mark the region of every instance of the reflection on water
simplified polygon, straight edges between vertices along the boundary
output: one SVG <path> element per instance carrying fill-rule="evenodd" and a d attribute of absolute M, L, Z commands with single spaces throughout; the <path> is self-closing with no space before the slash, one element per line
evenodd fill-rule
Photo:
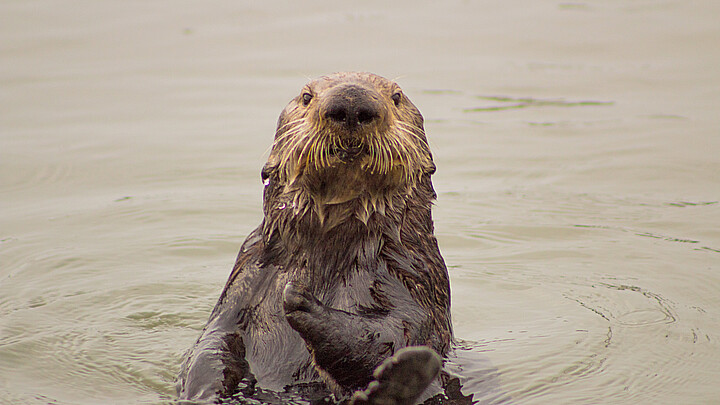
<path fill-rule="evenodd" d="M 720 358 L 720 212 L 718 119 L 719 3 L 642 1 L 629 3 L 469 2 L 370 4 L 361 12 L 332 3 L 205 4 L 190 2 L 53 3 L 42 1 L 0 4 L 0 83 L 0 208 L 0 403 L 44 404 L 159 403 L 172 400 L 178 367 L 215 303 L 242 240 L 261 220 L 260 173 L 280 110 L 309 77 L 340 70 L 369 70 L 398 80 L 423 113 L 437 168 L 436 232 L 451 274 L 454 328 L 461 344 L 447 365 L 479 403 L 649 403 L 711 403 L 719 398 Z"/>
<path fill-rule="evenodd" d="M 535 107 L 568 107 L 591 106 L 595 106 L 612 105 L 612 102 L 591 101 L 568 101 L 559 99 L 557 100 L 549 100 L 537 99 L 530 97 L 518 98 L 506 96 L 478 96 L 479 99 L 490 101 L 493 105 L 482 107 L 475 107 L 463 109 L 466 112 L 484 112 L 497 111 Z"/>

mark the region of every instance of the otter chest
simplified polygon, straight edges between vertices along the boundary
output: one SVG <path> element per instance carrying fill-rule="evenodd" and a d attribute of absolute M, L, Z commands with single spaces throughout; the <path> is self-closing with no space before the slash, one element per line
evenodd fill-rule
<path fill-rule="evenodd" d="M 285 318 L 282 302 L 281 286 L 277 285 L 267 292 L 262 302 L 251 310 L 243 339 L 246 347 L 246 358 L 253 374 L 261 387 L 274 390 L 281 390 L 288 384 L 318 380 L 319 376 L 313 366 L 306 344 L 297 332 L 291 328 Z M 357 272 L 350 277 L 327 286 L 323 291 L 319 291 L 317 298 L 328 307 L 352 313 L 362 312 L 378 305 L 374 297 L 383 281 L 374 274 L 367 272 Z M 283 284 L 289 279 L 279 275 L 277 284 Z"/>

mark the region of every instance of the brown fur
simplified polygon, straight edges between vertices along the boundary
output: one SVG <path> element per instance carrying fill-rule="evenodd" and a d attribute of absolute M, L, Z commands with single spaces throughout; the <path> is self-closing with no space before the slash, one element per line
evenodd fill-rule
<path fill-rule="evenodd" d="M 401 347 L 425 344 L 444 356 L 452 340 L 448 275 L 433 234 L 431 207 L 435 194 L 429 177 L 436 171 L 424 132 L 422 115 L 394 82 L 369 73 L 338 73 L 309 82 L 281 113 L 269 159 L 262 171 L 264 186 L 264 222 L 246 239 L 224 290 L 203 333 L 184 366 L 179 383 L 184 398 L 195 398 L 191 392 L 206 392 L 196 386 L 210 386 L 214 372 L 207 372 L 207 363 L 216 358 L 224 375 L 233 375 L 232 381 L 224 378 L 222 395 L 236 391 L 239 375 L 248 387 L 256 384 L 274 387 L 317 381 L 321 376 L 340 393 L 362 388 L 372 379 L 372 370 Z M 224 340 L 216 356 L 205 353 L 221 336 Z M 244 353 L 244 359 L 236 359 L 234 353 Z M 250 388 L 242 390 L 244 395 L 252 395 Z"/>

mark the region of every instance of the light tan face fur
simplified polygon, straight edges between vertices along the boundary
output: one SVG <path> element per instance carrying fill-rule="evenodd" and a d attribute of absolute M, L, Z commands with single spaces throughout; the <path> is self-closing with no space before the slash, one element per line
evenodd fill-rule
<path fill-rule="evenodd" d="M 413 188 L 423 173 L 433 173 L 434 166 L 424 133 L 422 115 L 404 94 L 397 84 L 374 74 L 349 72 L 335 74 L 310 81 L 287 106 L 281 114 L 266 170 L 275 172 L 276 180 L 288 190 L 302 187 L 328 204 L 344 202 L 363 192 L 381 191 L 390 188 L 399 189 Z M 361 114 L 359 120 L 364 123 L 351 128 L 334 120 L 328 110 L 337 99 L 352 101 L 359 97 L 375 114 L 371 120 L 364 120 Z"/>

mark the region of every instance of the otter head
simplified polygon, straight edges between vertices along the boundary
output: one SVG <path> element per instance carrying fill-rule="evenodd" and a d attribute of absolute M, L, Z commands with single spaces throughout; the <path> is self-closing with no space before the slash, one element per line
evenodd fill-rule
<path fill-rule="evenodd" d="M 435 169 L 424 132 L 422 115 L 404 94 L 397 84 L 374 74 L 353 72 L 335 74 L 310 81 L 280 114 L 271 153 L 262 173 L 265 184 L 273 190 L 269 197 L 266 187 L 266 206 L 271 196 L 271 203 L 286 204 L 290 202 L 298 210 L 302 210 L 308 202 L 321 212 L 324 206 L 341 204 L 360 199 L 373 206 L 382 201 L 391 201 L 395 195 L 411 193 L 424 174 L 431 174 Z"/>

